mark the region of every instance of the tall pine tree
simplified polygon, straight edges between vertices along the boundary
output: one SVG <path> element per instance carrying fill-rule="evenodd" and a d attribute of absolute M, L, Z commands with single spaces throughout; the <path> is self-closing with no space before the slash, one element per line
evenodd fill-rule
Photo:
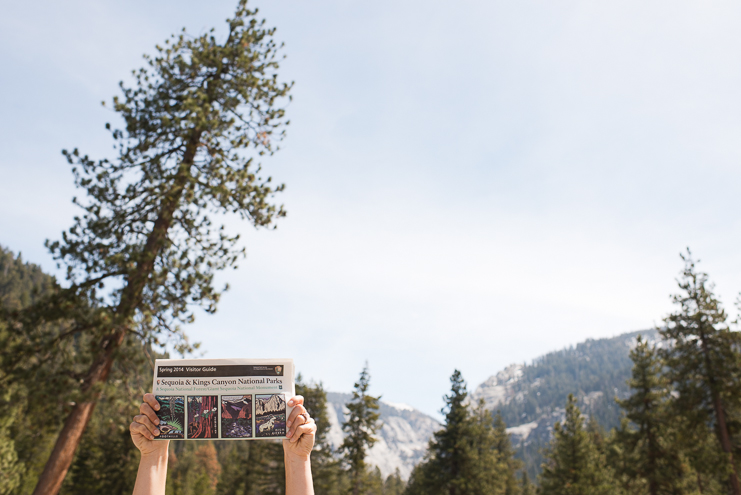
<path fill-rule="evenodd" d="M 405 484 L 402 478 L 398 466 L 394 473 L 390 474 L 386 479 L 384 483 L 383 490 L 383 495 L 402 495 L 405 488 Z"/>
<path fill-rule="evenodd" d="M 520 479 L 520 490 L 519 495 L 536 495 L 536 486 L 531 482 L 526 470 L 523 470 L 522 476 Z"/>
<path fill-rule="evenodd" d="M 557 422 L 554 427 L 554 437 L 546 454 L 546 460 L 543 464 L 540 479 L 540 487 L 542 495 L 606 495 L 616 493 L 613 483 L 593 435 L 584 428 L 584 419 L 576 404 L 576 400 L 572 394 L 568 396 L 564 423 Z"/>
<path fill-rule="evenodd" d="M 425 460 L 415 467 L 406 490 L 405 495 L 505 495 L 508 485 L 509 465 L 502 457 L 508 449 L 494 430 L 492 414 L 480 404 L 476 408 L 469 403 L 466 385 L 460 372 L 456 369 L 451 377 L 451 393 L 445 397 L 445 406 L 442 411 L 446 419 L 444 427 L 436 432 L 429 445 Z"/>
<path fill-rule="evenodd" d="M 375 434 L 381 426 L 379 419 L 380 415 L 378 402 L 380 398 L 368 395 L 370 377 L 367 362 L 354 388 L 352 400 L 346 404 L 349 413 L 342 426 L 346 436 L 341 446 L 342 451 L 349 469 L 352 483 L 351 490 L 352 495 L 360 495 L 363 491 L 364 484 L 371 474 L 368 469 L 365 460 L 368 451 L 376 441 Z"/>
<path fill-rule="evenodd" d="M 30 355 L 42 354 L 68 341 L 84 337 L 92 342 L 80 365 L 86 368 L 75 378 L 80 390 L 79 400 L 75 400 L 35 490 L 36 495 L 57 494 L 115 361 L 127 358 L 127 342 L 142 341 L 154 345 L 167 343 L 187 345 L 180 325 L 192 321 L 197 306 L 214 313 L 222 291 L 213 282 L 218 271 L 235 266 L 244 253 L 236 235 L 230 235 L 218 217 L 222 214 L 235 214 L 256 227 L 269 227 L 286 212 L 274 202 L 275 194 L 284 188 L 265 176 L 255 158 L 276 151 L 285 123 L 283 106 L 291 86 L 278 80 L 279 46 L 273 39 L 274 30 L 266 27 L 247 6 L 247 0 L 239 0 L 234 17 L 227 21 L 227 34 L 218 40 L 212 30 L 194 37 L 182 32 L 157 48 L 157 56 L 146 57 L 147 67 L 134 72 L 132 88 L 121 84 L 122 96 L 113 99 L 113 109 L 120 117 L 124 128 L 112 130 L 117 157 L 95 161 L 76 150 L 63 152 L 72 167 L 76 184 L 85 194 L 74 201 L 83 210 L 60 240 L 46 244 L 67 275 L 69 285 L 27 311 L 11 315 L 16 325 L 25 325 L 27 331 L 51 321 L 71 321 L 70 327 L 52 338 L 42 338 L 21 350 Z"/>
<path fill-rule="evenodd" d="M 326 392 L 321 383 L 305 383 L 299 373 L 296 379 L 296 394 L 304 396 L 304 406 L 315 421 L 317 426 L 314 449 L 311 455 L 312 473 L 315 492 L 327 495 L 343 495 L 347 493 L 349 485 L 348 473 L 342 469 L 341 461 L 333 448 L 328 438 L 330 424 L 327 409 L 327 399 Z"/>
<path fill-rule="evenodd" d="M 497 413 L 494 418 L 493 431 L 494 448 L 496 449 L 501 465 L 506 467 L 503 472 L 504 495 L 519 495 L 521 489 L 517 479 L 516 473 L 522 468 L 523 464 L 520 460 L 515 458 L 515 452 L 512 447 L 509 435 L 506 431 L 506 425 L 501 415 Z"/>
<path fill-rule="evenodd" d="M 739 484 L 738 465 L 734 456 L 732 440 L 733 432 L 729 422 L 734 412 L 741 410 L 741 335 L 731 330 L 727 323 L 727 315 L 713 292 L 714 288 L 706 273 L 697 271 L 695 262 L 689 250 L 681 256 L 686 265 L 678 281 L 680 292 L 671 298 L 678 309 L 664 319 L 665 325 L 659 332 L 670 344 L 661 351 L 669 372 L 669 377 L 678 395 L 675 402 L 678 413 L 685 417 L 688 428 L 698 431 L 704 430 L 709 424 L 717 436 L 719 448 L 724 458 L 720 467 L 721 475 L 725 477 L 733 495 L 741 495 L 741 488 Z"/>
<path fill-rule="evenodd" d="M 668 382 L 662 374 L 663 363 L 649 344 L 639 336 L 636 345 L 630 355 L 634 364 L 629 384 L 633 394 L 626 400 L 616 400 L 625 412 L 625 417 L 613 438 L 614 450 L 621 458 L 614 463 L 618 475 L 631 486 L 641 482 L 645 483 L 646 494 L 655 495 L 678 495 L 686 492 L 687 474 L 676 440 L 676 423 L 673 419 L 669 408 L 670 390 Z"/>

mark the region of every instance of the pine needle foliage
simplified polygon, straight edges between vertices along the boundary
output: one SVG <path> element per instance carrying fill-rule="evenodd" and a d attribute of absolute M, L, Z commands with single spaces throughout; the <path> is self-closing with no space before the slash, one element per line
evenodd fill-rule
<path fill-rule="evenodd" d="M 522 469 L 523 465 L 522 461 L 515 458 L 515 451 L 512 447 L 509 435 L 506 431 L 506 425 L 500 413 L 497 413 L 494 417 L 492 434 L 494 447 L 497 453 L 502 469 L 504 492 L 505 495 L 519 495 L 521 491 L 521 487 L 516 475 L 517 472 Z"/>
<path fill-rule="evenodd" d="M 327 495 L 344 495 L 348 492 L 350 483 L 347 471 L 343 470 L 342 461 L 338 452 L 334 449 L 328 437 L 330 425 L 327 409 L 327 395 L 321 383 L 305 383 L 300 373 L 296 379 L 296 394 L 304 396 L 304 405 L 311 416 L 316 421 L 317 429 L 315 440 L 315 446 L 311 456 L 312 474 L 315 492 Z"/>
<path fill-rule="evenodd" d="M 629 383 L 632 393 L 629 398 L 617 401 L 626 414 L 620 427 L 616 431 L 612 442 L 615 452 L 620 459 L 613 463 L 620 479 L 624 480 L 625 488 L 640 487 L 642 492 L 651 495 L 678 495 L 687 492 L 687 466 L 683 461 L 677 439 L 676 420 L 670 408 L 671 389 L 663 373 L 663 362 L 653 347 L 639 336 L 635 347 L 631 352 L 631 358 L 633 362 L 632 377 Z"/>
<path fill-rule="evenodd" d="M 354 384 L 353 397 L 346 405 L 348 414 L 342 426 L 346 436 L 340 448 L 344 455 L 344 458 L 350 472 L 351 484 L 351 494 L 356 495 L 363 493 L 364 482 L 369 476 L 368 469 L 365 459 L 368 451 L 376 441 L 375 434 L 381 427 L 378 401 L 381 399 L 367 394 L 370 384 L 370 375 L 367 363 L 361 372 L 358 382 Z"/>
<path fill-rule="evenodd" d="M 735 418 L 734 413 L 741 410 L 741 334 L 728 328 L 727 315 L 713 291 L 714 287 L 706 273 L 698 271 L 689 249 L 681 256 L 685 265 L 678 281 L 680 292 L 671 297 L 678 309 L 664 319 L 665 326 L 660 330 L 661 336 L 671 344 L 660 351 L 667 367 L 669 379 L 677 394 L 674 403 L 677 415 L 682 417 L 690 435 L 709 428 L 715 431 L 717 442 L 716 450 L 720 455 L 720 463 L 715 466 L 717 475 L 727 480 L 732 495 L 741 495 L 738 472 L 738 451 L 734 454 L 733 437 L 741 427 Z M 714 466 L 693 466 L 701 472 Z"/>
<path fill-rule="evenodd" d="M 425 460 L 414 468 L 405 495 L 502 495 L 508 492 L 510 476 L 509 468 L 513 465 L 509 444 L 504 442 L 500 431 L 496 431 L 491 413 L 480 404 L 477 406 L 470 404 L 466 385 L 460 372 L 456 369 L 451 377 L 451 393 L 445 396 L 445 406 L 442 411 L 445 416 L 445 426 L 436 432 L 430 442 Z"/>
<path fill-rule="evenodd" d="M 577 406 L 575 397 L 571 394 L 567 400 L 564 423 L 557 422 L 554 428 L 554 437 L 548 450 L 540 479 L 540 494 L 545 495 L 605 495 L 616 493 L 605 464 L 604 458 L 597 445 L 595 436 L 585 429 L 584 419 Z"/>
<path fill-rule="evenodd" d="M 79 368 L 69 371 L 79 375 L 81 397 L 71 412 L 38 487 L 36 493 L 57 493 L 80 439 L 79 432 L 89 420 L 115 360 L 126 359 L 126 343 L 132 334 L 137 342 L 155 346 L 171 343 L 183 352 L 191 349 L 181 325 L 192 321 L 197 307 L 213 314 L 224 288 L 214 287 L 215 273 L 237 265 L 244 252 L 237 234 L 230 234 L 219 216 L 233 215 L 257 227 L 271 227 L 286 211 L 274 201 L 284 185 L 274 185 L 255 160 L 275 152 L 288 124 L 284 111 L 291 85 L 278 80 L 281 47 L 274 40 L 275 31 L 257 18 L 257 10 L 248 9 L 247 0 L 239 0 L 234 16 L 227 20 L 228 34 L 218 40 L 213 30 L 196 37 L 184 31 L 156 47 L 156 56 L 145 56 L 146 66 L 133 72 L 133 85 L 120 84 L 122 95 L 113 98 L 112 108 L 124 124 L 119 130 L 107 124 L 114 140 L 115 158 L 94 160 L 76 149 L 62 152 L 72 166 L 76 186 L 85 194 L 73 200 L 82 210 L 60 240 L 46 242 L 48 248 L 66 274 L 67 285 L 26 310 L 12 313 L 13 326 L 31 337 L 17 344 L 10 354 L 21 357 L 49 351 L 66 339 L 87 339 L 87 350 L 72 362 Z M 50 322 L 65 322 L 65 328 L 52 337 L 37 330 Z"/>

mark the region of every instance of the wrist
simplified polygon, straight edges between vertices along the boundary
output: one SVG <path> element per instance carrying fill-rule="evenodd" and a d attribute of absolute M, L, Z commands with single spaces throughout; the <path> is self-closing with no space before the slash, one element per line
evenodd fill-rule
<path fill-rule="evenodd" d="M 284 459 L 286 464 L 290 464 L 289 463 L 297 465 L 306 464 L 310 464 L 310 453 L 306 454 L 302 454 L 293 452 L 285 451 L 284 454 Z"/>
<path fill-rule="evenodd" d="M 141 459 L 149 461 L 158 461 L 167 460 L 168 456 L 168 448 L 161 448 L 153 451 L 145 452 L 141 452 Z"/>

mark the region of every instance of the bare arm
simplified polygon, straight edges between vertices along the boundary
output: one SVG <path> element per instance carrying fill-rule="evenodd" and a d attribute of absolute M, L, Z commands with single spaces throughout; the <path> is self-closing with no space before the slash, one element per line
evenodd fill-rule
<path fill-rule="evenodd" d="M 154 437 L 160 434 L 156 426 L 159 422 L 154 411 L 159 405 L 152 394 L 145 394 L 143 403 L 140 408 L 141 414 L 136 416 L 130 427 L 132 439 L 142 454 L 133 495 L 164 495 L 166 478 L 169 441 L 155 441 Z M 286 476 L 286 495 L 314 495 L 310 458 L 310 454 L 314 444 L 316 425 L 303 406 L 303 397 L 297 396 L 288 401 L 294 408 L 287 422 L 287 439 L 283 441 Z"/>
<path fill-rule="evenodd" d="M 289 405 L 295 406 L 286 424 L 289 429 L 287 433 L 287 439 L 283 441 L 285 466 L 286 470 L 286 495 L 314 495 L 310 458 L 310 454 L 313 447 L 317 428 L 313 418 L 309 417 L 308 413 L 303 405 L 304 399 L 299 395 L 289 400 Z"/>
<path fill-rule="evenodd" d="M 140 407 L 140 414 L 136 416 L 130 426 L 130 430 L 133 442 L 140 451 L 141 455 L 139 467 L 133 495 L 165 495 L 165 490 L 168 456 L 169 440 L 153 440 L 161 433 L 157 427 L 159 421 L 154 410 L 159 410 L 160 406 L 153 395 L 148 393 L 144 395 L 144 401 Z"/>

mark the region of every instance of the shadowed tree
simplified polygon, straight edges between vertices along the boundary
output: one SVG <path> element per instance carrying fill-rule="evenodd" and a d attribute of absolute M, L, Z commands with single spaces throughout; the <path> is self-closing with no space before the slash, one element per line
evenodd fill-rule
<path fill-rule="evenodd" d="M 540 479 L 540 492 L 544 495 L 608 495 L 616 492 L 615 488 L 611 483 L 602 455 L 597 445 L 594 433 L 584 428 L 584 419 L 576 404 L 576 400 L 573 395 L 569 395 L 566 406 L 565 419 L 563 423 L 557 422 L 554 427 L 554 437 L 547 453 Z"/>
<path fill-rule="evenodd" d="M 214 223 L 214 214 L 233 214 L 258 227 L 270 227 L 285 211 L 272 200 L 284 186 L 273 186 L 270 177 L 263 178 L 254 156 L 274 153 L 286 123 L 282 107 L 291 86 L 277 80 L 279 48 L 273 40 L 274 31 L 255 18 L 257 11 L 248 9 L 246 0 L 241 0 L 222 40 L 218 40 L 212 31 L 194 38 L 184 32 L 167 40 L 154 57 L 145 57 L 148 66 L 135 72 L 132 88 L 121 83 L 122 96 L 113 98 L 113 108 L 123 119 L 124 128 L 112 131 L 117 158 L 94 161 L 76 150 L 64 153 L 73 168 L 76 185 L 87 193 L 84 199 L 73 200 L 84 211 L 60 240 L 46 244 L 66 272 L 69 286 L 16 318 L 16 325 L 34 326 L 46 321 L 68 319 L 68 330 L 57 337 L 57 341 L 85 334 L 90 338 L 89 363 L 79 378 L 81 395 L 72 408 L 34 493 L 47 495 L 57 493 L 114 362 L 125 355 L 127 337 L 136 335 L 135 342 L 162 344 L 167 341 L 188 346 L 179 324 L 191 322 L 196 306 L 214 313 L 221 291 L 213 286 L 215 272 L 235 265 L 244 252 L 238 245 L 238 236 L 228 234 L 222 222 Z"/>
<path fill-rule="evenodd" d="M 368 451 L 376 441 L 375 434 L 381 426 L 379 419 L 379 397 L 374 397 L 367 394 L 369 387 L 370 376 L 367 363 L 366 363 L 354 388 L 352 400 L 346 404 L 349 414 L 342 426 L 346 436 L 340 448 L 344 455 L 349 468 L 352 486 L 350 491 L 354 495 L 359 495 L 367 478 L 374 474 L 368 470 L 365 460 Z"/>
<path fill-rule="evenodd" d="M 668 382 L 662 374 L 663 363 L 658 357 L 655 350 L 639 336 L 636 347 L 630 353 L 633 362 L 632 377 L 629 383 L 632 393 L 628 399 L 617 401 L 626 414 L 612 441 L 620 461 L 611 463 L 616 467 L 617 473 L 627 480 L 629 485 L 641 482 L 645 483 L 645 492 L 651 495 L 679 495 L 686 492 L 687 475 L 675 437 L 676 424 L 669 408 L 670 390 Z"/>
<path fill-rule="evenodd" d="M 514 473 L 509 467 L 515 468 L 517 464 L 511 457 L 511 449 L 500 417 L 495 424 L 490 412 L 484 408 L 482 402 L 476 407 L 469 403 L 466 385 L 460 372 L 456 369 L 450 379 L 452 392 L 444 397 L 445 407 L 442 411 L 445 416 L 445 426 L 434 433 L 424 460 L 414 468 L 405 492 L 406 495 L 502 495 L 515 492 Z"/>
<path fill-rule="evenodd" d="M 527 471 L 522 470 L 524 471 L 520 480 L 520 495 L 536 495 L 536 488 L 534 484 L 530 480 Z"/>
<path fill-rule="evenodd" d="M 383 490 L 383 495 L 402 495 L 404 491 L 405 484 L 401 476 L 399 468 L 397 467 L 394 473 L 390 474 L 386 479 L 384 483 Z"/>
<path fill-rule="evenodd" d="M 312 475 L 315 492 L 327 495 L 343 495 L 347 493 L 349 484 L 348 473 L 342 468 L 342 461 L 337 451 L 333 448 L 328 436 L 330 428 L 326 393 L 321 383 L 305 383 L 300 374 L 296 378 L 296 394 L 304 396 L 304 406 L 317 423 L 317 431 L 315 437 L 315 445 L 311 455 Z"/>
<path fill-rule="evenodd" d="M 505 488 L 504 495 L 518 495 L 521 491 L 521 487 L 518 481 L 516 474 L 523 466 L 523 462 L 515 458 L 515 452 L 512 447 L 509 435 L 506 431 L 506 425 L 500 413 L 498 413 L 494 416 L 493 433 L 494 445 L 500 461 L 506 468 L 503 472 L 504 477 L 503 482 Z"/>
<path fill-rule="evenodd" d="M 677 413 L 685 419 L 690 434 L 694 431 L 702 432 L 709 426 L 715 431 L 720 451 L 724 458 L 717 467 L 720 471 L 720 475 L 725 477 L 733 495 L 741 495 L 737 463 L 734 458 L 731 426 L 732 413 L 741 409 L 741 335 L 728 327 L 726 314 L 713 292 L 714 286 L 709 282 L 707 274 L 697 271 L 689 249 L 681 256 L 686 265 L 678 282 L 681 292 L 671 297 L 679 309 L 665 318 L 665 326 L 659 333 L 672 344 L 662 350 L 669 377 L 678 395 L 674 402 Z"/>

